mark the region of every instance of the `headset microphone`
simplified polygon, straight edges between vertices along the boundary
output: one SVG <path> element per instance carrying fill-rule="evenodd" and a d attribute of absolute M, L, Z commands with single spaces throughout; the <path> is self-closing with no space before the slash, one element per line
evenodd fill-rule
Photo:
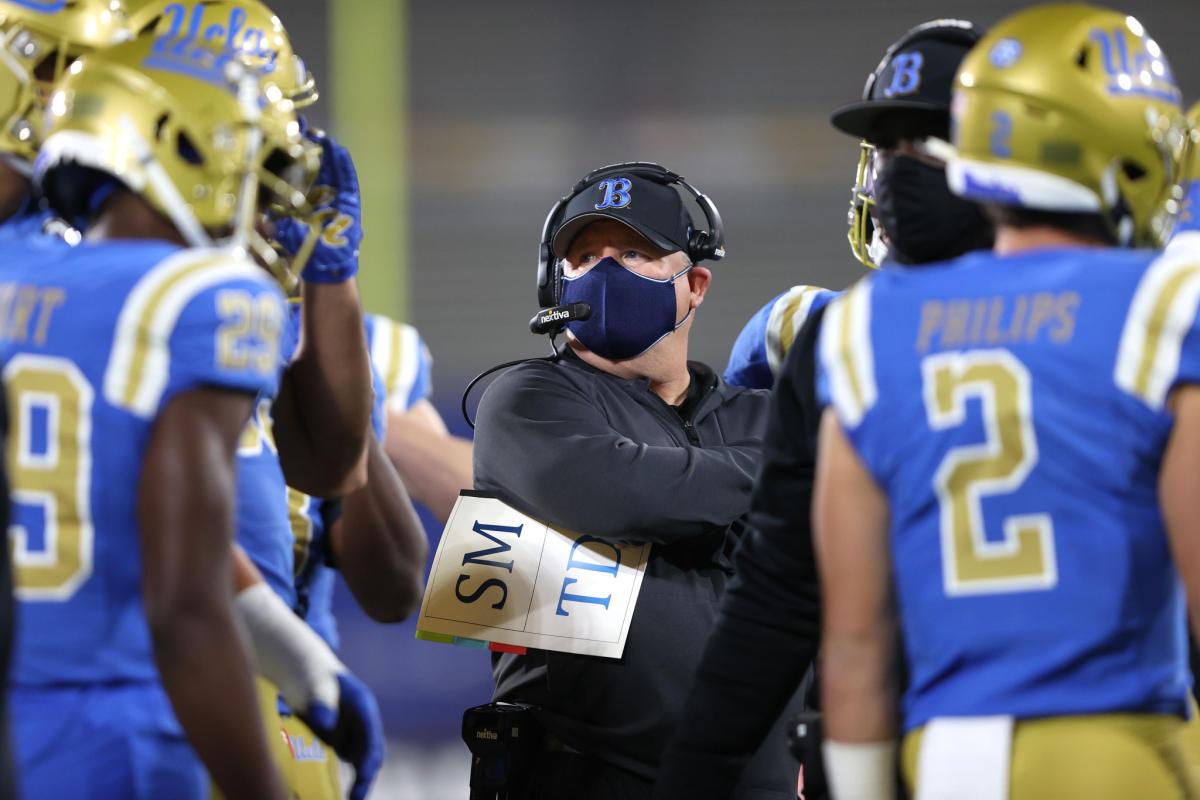
<path fill-rule="evenodd" d="M 577 302 L 540 310 L 529 322 L 530 331 L 539 335 L 561 331 L 569 322 L 578 321 L 586 321 L 592 317 L 592 308 L 587 302 Z"/>

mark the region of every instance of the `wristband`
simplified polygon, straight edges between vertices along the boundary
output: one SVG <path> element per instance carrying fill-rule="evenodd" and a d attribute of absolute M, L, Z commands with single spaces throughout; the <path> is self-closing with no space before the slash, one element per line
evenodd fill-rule
<path fill-rule="evenodd" d="M 826 776 L 833 800 L 895 800 L 896 783 L 895 770 L 896 746 L 894 741 L 874 743 L 848 743 L 826 740 L 822 746 Z"/>
<path fill-rule="evenodd" d="M 305 622 L 300 619 L 266 583 L 257 583 L 235 595 L 235 605 L 245 621 L 255 647 L 258 672 L 278 688 L 284 700 L 294 711 L 305 711 L 315 702 L 335 710 L 339 707 L 340 692 L 337 675 L 347 670 L 329 647 Z"/>

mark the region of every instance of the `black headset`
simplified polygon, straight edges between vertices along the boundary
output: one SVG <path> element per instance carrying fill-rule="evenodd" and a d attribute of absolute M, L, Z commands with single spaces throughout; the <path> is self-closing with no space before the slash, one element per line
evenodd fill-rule
<path fill-rule="evenodd" d="M 550 211 L 543 228 L 538 258 L 537 295 L 540 308 L 557 306 L 561 298 L 562 284 L 561 268 L 553 253 L 552 238 L 562 221 L 562 216 L 569 202 L 604 178 L 616 174 L 630 174 L 665 185 L 679 185 L 693 196 L 705 215 L 708 231 L 694 230 L 690 232 L 686 253 L 694 264 L 704 260 L 718 260 L 724 257 L 724 231 L 721 217 L 713 202 L 679 175 L 653 162 L 626 162 L 597 169 L 587 174 L 574 186 L 569 194 L 558 201 Z"/>
<path fill-rule="evenodd" d="M 940 19 L 921 24 L 911 29 L 897 41 L 889 47 L 880 63 L 868 78 L 863 93 L 863 99 L 868 101 L 874 84 L 879 76 L 890 63 L 896 53 L 917 41 L 928 40 L 936 40 L 971 48 L 982 38 L 983 32 L 969 21 L 954 19 Z"/>

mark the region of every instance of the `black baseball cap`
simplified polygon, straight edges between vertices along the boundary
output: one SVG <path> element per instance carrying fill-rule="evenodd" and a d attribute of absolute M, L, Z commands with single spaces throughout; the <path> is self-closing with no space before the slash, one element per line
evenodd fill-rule
<path fill-rule="evenodd" d="M 671 186 L 628 172 L 618 172 L 605 175 L 572 199 L 564 210 L 561 223 L 552 235 L 551 246 L 555 257 L 564 257 L 576 235 L 589 223 L 602 219 L 615 219 L 625 224 L 666 252 L 686 251 L 693 220 L 680 194 Z"/>
<path fill-rule="evenodd" d="M 949 118 L 953 82 L 959 66 L 981 34 L 970 22 L 943 18 L 915 27 L 892 46 L 867 81 L 861 101 L 842 106 L 833 113 L 831 121 L 835 127 L 858 138 L 868 138 L 880 117 L 896 110 L 923 112 Z"/>

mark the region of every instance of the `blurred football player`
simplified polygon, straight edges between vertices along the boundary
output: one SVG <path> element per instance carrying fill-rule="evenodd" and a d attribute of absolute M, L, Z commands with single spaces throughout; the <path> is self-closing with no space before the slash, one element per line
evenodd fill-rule
<path fill-rule="evenodd" d="M 255 208 L 289 199 L 257 191 L 256 174 L 282 168 L 302 151 L 294 116 L 262 101 L 259 79 L 238 63 L 201 47 L 163 59 L 147 40 L 123 44 L 74 62 L 48 105 L 47 136 L 32 177 L 63 216 L 88 221 L 87 241 L 73 249 L 39 236 L 6 243 L 0 275 L 4 320 L 0 356 L 13 419 L 13 551 L 21 619 L 10 696 L 23 793 L 26 798 L 208 798 L 211 778 L 228 798 L 283 798 L 286 792 L 271 761 L 256 707 L 251 658 L 242 645 L 233 604 L 231 553 L 235 446 L 258 393 L 271 393 L 277 383 L 285 299 L 274 281 L 243 254 Z"/>
<path fill-rule="evenodd" d="M 909 265 L 937 262 L 992 245 L 992 227 L 978 206 L 953 195 L 946 184 L 943 162 L 922 145 L 927 138 L 949 140 L 951 85 L 957 66 L 981 34 L 970 22 L 942 18 L 914 27 L 890 47 L 874 72 L 868 77 L 862 100 L 842 107 L 831 116 L 834 127 L 863 141 L 849 215 L 849 240 L 854 257 L 867 267 L 878 268 L 886 262 Z M 795 339 L 808 318 L 818 313 L 837 293 L 818 287 L 799 285 L 773 299 L 748 322 L 734 345 L 724 376 L 729 383 L 750 388 L 772 388 Z"/>
<path fill-rule="evenodd" d="M 470 440 L 451 435 L 431 399 L 432 356 L 416 328 L 377 314 L 366 314 L 367 334 L 373 365 L 385 382 L 387 423 L 386 452 L 397 472 L 415 501 L 425 505 L 442 523 L 446 522 L 461 490 L 472 488 L 472 444 Z"/>
<path fill-rule="evenodd" d="M 785 701 L 801 682 L 814 659 L 818 630 L 805 626 L 806 614 L 780 613 L 781 608 L 815 608 L 817 594 L 809 522 L 820 408 L 815 385 L 816 341 L 825 307 L 838 293 L 812 286 L 795 286 L 771 302 L 748 323 L 736 342 L 724 377 L 729 383 L 757 388 L 776 388 L 770 430 L 765 440 L 769 475 L 755 494 L 751 529 L 737 556 L 737 575 L 722 602 L 722 611 L 689 698 L 686 715 L 666 756 L 655 796 L 662 798 L 726 797 Z M 889 268 L 955 256 L 990 243 L 991 227 L 977 206 L 950 194 L 941 162 L 923 152 L 925 139 L 949 137 L 951 86 L 956 69 L 980 35 L 970 22 L 938 19 L 913 28 L 891 46 L 866 83 L 862 100 L 839 108 L 832 116 L 834 126 L 864 141 L 852 203 L 850 239 L 853 254 L 867 266 Z M 823 786 L 810 758 L 803 759 L 808 800 L 822 797 Z M 810 707 L 818 705 L 811 679 L 803 681 Z M 817 740 L 816 726 L 809 724 L 806 736 Z M 920 207 L 940 217 L 923 220 Z"/>
<path fill-rule="evenodd" d="M 341 496 L 366 481 L 366 447 L 370 434 L 371 370 L 363 332 L 363 318 L 357 286 L 358 248 L 362 238 L 360 198 L 349 155 L 325 136 L 301 132 L 324 152 L 326 174 L 353 184 L 330 184 L 330 193 L 320 203 L 316 223 L 321 231 L 310 256 L 303 260 L 301 300 L 308 313 L 302 314 L 296 354 L 289 364 L 271 408 L 273 438 L 288 485 L 316 496 Z M 294 108 L 300 95 L 308 102 L 317 97 L 301 61 L 294 57 L 287 34 L 277 16 L 257 0 L 213 0 L 166 3 L 159 1 L 134 14 L 135 26 L 145 25 L 156 43 L 155 52 L 169 58 L 198 43 L 217 48 L 262 71 L 265 95 L 285 108 Z M 280 219 L 277 240 L 294 256 L 303 244 L 310 227 L 291 217 Z M 263 573 L 278 589 L 290 584 L 291 546 L 276 556 Z"/>
<path fill-rule="evenodd" d="M 0 31 L 7 45 L 0 73 L 0 161 L 0 248 L 8 241 L 49 232 L 78 236 L 37 204 L 32 197 L 31 174 L 40 132 L 41 106 L 55 77 L 81 53 L 128 38 L 126 7 L 121 1 L 114 6 L 102 3 L 109 16 L 100 23 L 100 1 L 78 3 L 69 8 L 48 9 L 5 1 L 0 2 Z M 0 572 L 0 677 L 7 679 L 12 628 L 11 579 L 7 550 L 0 557 L 4 564 Z M 6 704 L 0 699 L 0 798 L 10 798 L 14 792 Z M 88 17 L 98 20 L 90 28 L 85 24 Z"/>
<path fill-rule="evenodd" d="M 819 345 L 822 393 L 831 403 L 822 420 L 814 520 L 823 601 L 821 651 L 826 762 L 835 798 L 891 797 L 896 734 L 904 732 L 902 767 L 919 798 L 1174 798 L 1200 795 L 1182 740 L 1189 687 L 1185 608 L 1200 611 L 1200 497 L 1193 487 L 1200 460 L 1200 249 L 1134 250 L 1162 246 L 1183 195 L 1182 164 L 1194 133 L 1180 109 L 1180 94 L 1162 50 L 1134 17 L 1081 4 L 1037 6 L 1001 21 L 967 56 L 956 79 L 949 184 L 962 197 L 985 204 L 997 226 L 995 252 L 971 254 L 946 265 L 873 274 L 829 306 Z M 910 678 L 897 721 L 891 668 L 898 618 Z"/>
<path fill-rule="evenodd" d="M 53 225 L 54 216 L 36 202 L 33 196 L 31 180 L 34 162 L 40 142 L 43 108 L 53 84 L 76 58 L 85 53 L 133 38 L 131 13 L 144 4 L 144 0 L 84 0 L 70 4 L 17 2 L 13 0 L 0 0 L 0 29 L 4 37 L 4 57 L 0 59 L 0 184 L 0 243 L 42 231 Z"/>
<path fill-rule="evenodd" d="M 274 708 L 277 689 L 287 703 L 277 708 L 292 729 L 285 773 L 293 793 L 318 762 L 334 760 L 313 736 L 314 732 L 357 768 L 352 797 L 364 797 L 383 759 L 382 728 L 371 692 L 339 662 L 331 650 L 291 613 L 297 601 L 293 572 L 295 538 L 286 501 L 293 486 L 319 496 L 339 496 L 363 486 L 366 480 L 371 374 L 355 277 L 362 234 L 357 178 L 349 154 L 323 133 L 306 129 L 302 118 L 297 127 L 309 148 L 321 154 L 313 219 L 303 222 L 284 214 L 266 228 L 283 254 L 274 271 L 297 301 L 285 327 L 284 370 L 278 395 L 262 394 L 238 445 L 238 542 L 251 561 L 239 573 L 237 604 L 249 628 L 257 652 L 264 709 Z M 132 16 L 135 29 L 155 41 L 155 52 L 169 56 L 201 43 L 229 54 L 259 72 L 267 99 L 289 109 L 306 106 L 318 98 L 315 87 L 278 17 L 257 0 L 159 1 L 140 8 Z M 281 741 L 278 714 L 266 714 L 266 738 L 275 746 Z M 258 255 L 270 261 L 279 257 L 259 239 Z"/>
<path fill-rule="evenodd" d="M 376 622 L 389 623 L 404 621 L 418 608 L 423 592 L 423 579 L 428 549 L 427 535 L 405 488 L 384 451 L 385 396 L 383 381 L 376 372 L 373 424 L 375 436 L 369 447 L 367 485 L 338 500 L 322 500 L 288 489 L 288 504 L 295 540 L 296 614 L 336 653 L 340 642 L 332 606 L 336 572 L 340 572 L 361 608 Z M 319 752 L 319 746 L 309 748 L 309 760 L 297 764 L 294 786 L 301 800 L 335 800 L 341 797 L 337 760 L 332 753 Z M 302 721 L 285 713 L 282 728 L 291 741 L 304 742 L 305 730 Z"/>

